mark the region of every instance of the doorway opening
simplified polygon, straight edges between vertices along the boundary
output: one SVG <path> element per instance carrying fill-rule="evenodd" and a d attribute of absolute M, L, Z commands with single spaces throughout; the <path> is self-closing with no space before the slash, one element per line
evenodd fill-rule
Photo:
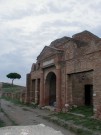
<path fill-rule="evenodd" d="M 85 105 L 88 106 L 92 106 L 93 104 L 93 98 L 92 100 L 93 96 L 93 85 L 85 85 Z"/>
<path fill-rule="evenodd" d="M 56 101 L 56 77 L 55 73 L 51 72 L 47 75 L 46 80 L 46 98 L 45 96 L 46 100 L 46 104 L 51 106 L 55 106 L 54 105 Z"/>

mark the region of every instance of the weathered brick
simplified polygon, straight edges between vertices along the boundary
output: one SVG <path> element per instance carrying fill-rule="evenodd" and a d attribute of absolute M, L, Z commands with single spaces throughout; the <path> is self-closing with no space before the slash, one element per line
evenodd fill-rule
<path fill-rule="evenodd" d="M 96 114 L 101 113 L 101 109 L 97 109 L 100 107 L 101 93 L 101 39 L 93 34 L 87 31 L 82 32 L 74 35 L 72 38 L 66 37 L 61 38 L 54 41 L 48 46 L 45 46 L 44 48 L 37 58 L 37 62 L 32 65 L 31 71 L 27 76 L 27 96 L 26 101 L 30 102 L 34 101 L 42 106 L 49 105 L 50 97 L 52 96 L 50 93 L 55 93 L 49 88 L 53 88 L 49 85 L 52 81 L 51 79 L 52 75 L 56 75 L 56 85 L 54 89 L 56 92 L 54 96 L 56 96 L 56 111 L 65 110 L 65 108 L 66 104 L 73 105 L 82 106 L 80 105 L 85 105 L 85 96 L 86 86 L 89 90 L 91 85 L 93 87 L 93 91 L 91 96 L 91 100 L 92 100 L 90 104 L 93 105 Z M 38 83 L 33 84 L 33 80 L 38 81 Z M 55 103 L 55 98 L 54 101 Z"/>

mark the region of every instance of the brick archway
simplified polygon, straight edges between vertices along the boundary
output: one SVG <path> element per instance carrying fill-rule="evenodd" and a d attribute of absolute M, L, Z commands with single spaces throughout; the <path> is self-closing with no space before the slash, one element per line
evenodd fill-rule
<path fill-rule="evenodd" d="M 54 105 L 54 104 L 56 101 L 56 76 L 54 72 L 49 72 L 47 76 L 46 75 L 45 88 L 45 105 L 55 106 Z"/>

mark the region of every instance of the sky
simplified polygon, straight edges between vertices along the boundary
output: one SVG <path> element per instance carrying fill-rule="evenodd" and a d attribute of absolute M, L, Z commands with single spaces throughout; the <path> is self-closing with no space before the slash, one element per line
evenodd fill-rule
<path fill-rule="evenodd" d="M 36 59 L 39 54 L 44 47 L 44 46 L 48 45 L 54 40 L 61 37 L 68 36 L 70 37 L 75 34 L 82 31 L 87 30 L 91 32 L 100 37 L 101 37 L 101 0 L 78 0 L 80 1 L 74 0 L 0 0 L 0 64 L 0 82 L 11 82 L 11 80 L 6 77 L 7 74 L 12 72 L 16 72 L 22 75 L 21 79 L 17 80 L 16 78 L 15 83 L 16 84 L 17 84 L 25 86 L 26 84 L 26 74 L 30 72 L 32 64 L 36 62 Z"/>

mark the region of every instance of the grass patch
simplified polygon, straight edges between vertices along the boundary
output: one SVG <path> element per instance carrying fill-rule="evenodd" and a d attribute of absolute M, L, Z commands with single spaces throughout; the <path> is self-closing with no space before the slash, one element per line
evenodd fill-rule
<path fill-rule="evenodd" d="M 97 131 L 101 133 L 101 121 L 99 120 L 94 119 L 87 117 L 76 116 L 72 114 L 64 113 L 60 113 L 53 115 L 57 117 L 58 117 L 58 118 L 63 120 L 66 121 L 67 121 L 73 124 L 87 128 L 93 131 Z"/>
<path fill-rule="evenodd" d="M 11 92 L 12 93 L 21 92 L 21 89 L 18 87 L 12 87 L 8 88 L 3 88 L 3 92 Z"/>
<path fill-rule="evenodd" d="M 3 83 L 2 90 L 3 88 L 3 92 L 19 92 L 24 89 L 26 88 L 24 86 L 14 85 L 7 83 Z"/>
<path fill-rule="evenodd" d="M 2 96 L 2 99 L 4 99 L 13 103 L 17 105 L 22 105 L 25 104 L 16 99 L 12 99 L 8 97 Z"/>
<path fill-rule="evenodd" d="M 82 106 L 80 107 L 74 108 L 70 110 L 70 112 L 84 115 L 87 117 L 93 116 L 93 107 L 91 106 Z"/>
<path fill-rule="evenodd" d="M 8 88 L 13 87 L 17 87 L 17 85 L 13 85 L 9 83 L 3 83 L 3 88 Z"/>
<path fill-rule="evenodd" d="M 25 86 L 21 86 L 13 84 L 13 85 L 9 83 L 3 83 L 3 88 L 7 88 L 14 87 L 18 87 L 23 88 Z"/>
<path fill-rule="evenodd" d="M 26 106 L 27 107 L 36 108 L 38 106 L 35 104 L 27 104 L 23 103 L 17 99 L 10 99 L 12 98 L 2 96 L 2 99 L 9 101 L 15 104 L 16 105 L 20 105 L 21 107 Z"/>

